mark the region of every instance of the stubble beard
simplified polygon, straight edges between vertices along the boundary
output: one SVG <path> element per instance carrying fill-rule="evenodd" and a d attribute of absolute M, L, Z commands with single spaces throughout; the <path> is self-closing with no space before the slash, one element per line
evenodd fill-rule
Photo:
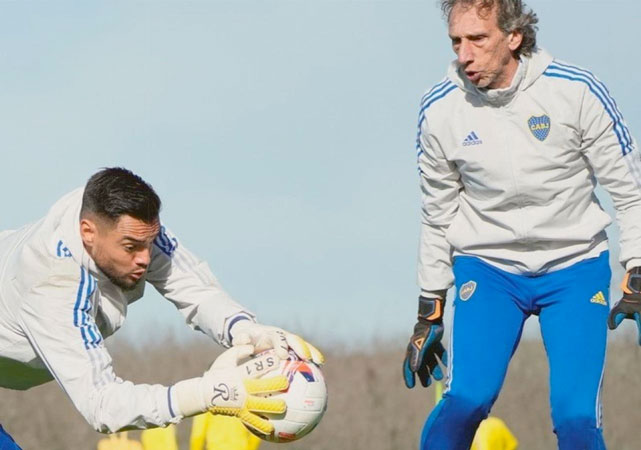
<path fill-rule="evenodd" d="M 130 291 L 134 290 L 143 279 L 143 278 L 133 281 L 128 280 L 125 276 L 119 276 L 113 268 L 108 266 L 104 266 L 96 262 L 97 267 L 101 270 L 112 283 L 124 291 Z"/>
<path fill-rule="evenodd" d="M 480 89 L 487 90 L 495 89 L 494 87 L 490 87 L 490 85 L 494 84 L 499 78 L 501 74 L 495 70 L 488 70 L 483 72 L 476 87 Z"/>

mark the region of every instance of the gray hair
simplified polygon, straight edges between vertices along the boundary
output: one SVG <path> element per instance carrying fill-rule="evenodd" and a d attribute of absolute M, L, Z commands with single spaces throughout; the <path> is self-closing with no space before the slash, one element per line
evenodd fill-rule
<path fill-rule="evenodd" d="M 516 56 L 524 55 L 529 56 L 536 47 L 536 38 L 538 18 L 536 14 L 521 0 L 440 0 L 443 15 L 449 20 L 450 15 L 452 10 L 455 5 L 460 4 L 467 8 L 475 6 L 480 14 L 489 14 L 493 9 L 496 4 L 497 8 L 498 27 L 506 34 L 516 31 L 521 33 L 523 37 L 522 43 L 516 51 Z"/>

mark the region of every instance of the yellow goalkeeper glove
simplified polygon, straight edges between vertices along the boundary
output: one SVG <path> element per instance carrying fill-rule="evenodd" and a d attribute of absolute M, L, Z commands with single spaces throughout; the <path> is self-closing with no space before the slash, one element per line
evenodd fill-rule
<path fill-rule="evenodd" d="M 270 435 L 274 428 L 267 420 L 260 417 L 259 413 L 285 413 L 286 405 L 285 400 L 262 397 L 258 394 L 267 394 L 287 390 L 289 383 L 287 378 L 281 375 L 263 378 L 258 378 L 279 366 L 281 360 L 272 353 L 258 356 L 244 363 L 240 362 L 254 353 L 254 347 L 250 345 L 235 346 L 221 354 L 203 376 L 178 382 L 172 388 L 175 401 L 179 413 L 185 417 L 208 411 L 212 413 L 238 417 L 244 425 L 264 435 Z"/>

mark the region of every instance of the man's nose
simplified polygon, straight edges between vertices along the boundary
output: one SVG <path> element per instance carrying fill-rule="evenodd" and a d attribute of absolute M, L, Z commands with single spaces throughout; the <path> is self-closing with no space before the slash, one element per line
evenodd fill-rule
<path fill-rule="evenodd" d="M 473 54 L 472 49 L 470 43 L 465 40 L 462 40 L 459 46 L 457 54 L 459 64 L 463 66 L 468 64 L 473 61 Z"/>
<path fill-rule="evenodd" d="M 146 268 L 149 266 L 151 258 L 151 249 L 147 248 L 146 248 L 138 252 L 137 251 L 135 263 L 139 266 Z"/>

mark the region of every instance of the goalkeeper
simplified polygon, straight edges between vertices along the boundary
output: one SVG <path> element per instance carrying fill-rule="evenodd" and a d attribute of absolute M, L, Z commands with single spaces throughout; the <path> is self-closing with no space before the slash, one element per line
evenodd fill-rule
<path fill-rule="evenodd" d="M 622 301 L 611 310 L 611 328 L 628 316 L 640 323 L 641 211 L 641 157 L 616 104 L 605 87 L 590 71 L 557 60 L 536 45 L 537 16 L 519 0 L 440 0 L 456 59 L 450 66 L 447 77 L 424 96 L 421 107 L 417 145 L 423 207 L 418 276 L 421 292 L 418 318 L 404 364 L 405 384 L 412 389 L 417 374 L 424 386 L 443 376 L 437 360 L 445 361 L 442 316 L 446 290 L 455 284 L 454 315 L 451 333 L 448 388 L 422 428 L 421 449 L 468 449 L 479 424 L 488 414 L 497 397 L 527 317 L 537 315 L 550 366 L 550 392 L 553 422 L 559 449 L 604 450 L 600 396 L 605 358 L 610 280 L 608 244 L 605 228 L 612 222 L 593 193 L 598 181 L 612 198 L 621 232 L 620 261 L 628 272 Z"/>
<path fill-rule="evenodd" d="M 14 231 L 0 233 L 0 387 L 23 390 L 55 379 L 90 425 L 97 431 L 108 433 L 125 429 L 163 426 L 208 410 L 237 417 L 260 433 L 269 434 L 273 427 L 256 412 L 285 411 L 283 401 L 265 400 L 252 394 L 286 389 L 288 381 L 283 377 L 256 379 L 273 367 L 292 350 L 302 358 L 322 364 L 323 357 L 315 348 L 300 338 L 278 328 L 258 324 L 253 314 L 234 301 L 221 287 L 206 264 L 189 252 L 159 220 L 161 201 L 150 185 L 130 171 L 120 168 L 106 168 L 93 175 L 84 187 L 65 196 L 54 205 L 43 219 Z M 103 340 L 120 328 L 125 318 L 128 305 L 142 297 L 146 283 L 150 284 L 183 314 L 188 324 L 229 349 L 219 357 L 203 376 L 179 382 L 172 386 L 136 384 L 118 378 L 112 369 L 112 361 Z M 19 448 L 0 427 L 0 448 Z M 250 355 L 274 347 L 276 356 L 270 353 L 244 363 Z"/>

